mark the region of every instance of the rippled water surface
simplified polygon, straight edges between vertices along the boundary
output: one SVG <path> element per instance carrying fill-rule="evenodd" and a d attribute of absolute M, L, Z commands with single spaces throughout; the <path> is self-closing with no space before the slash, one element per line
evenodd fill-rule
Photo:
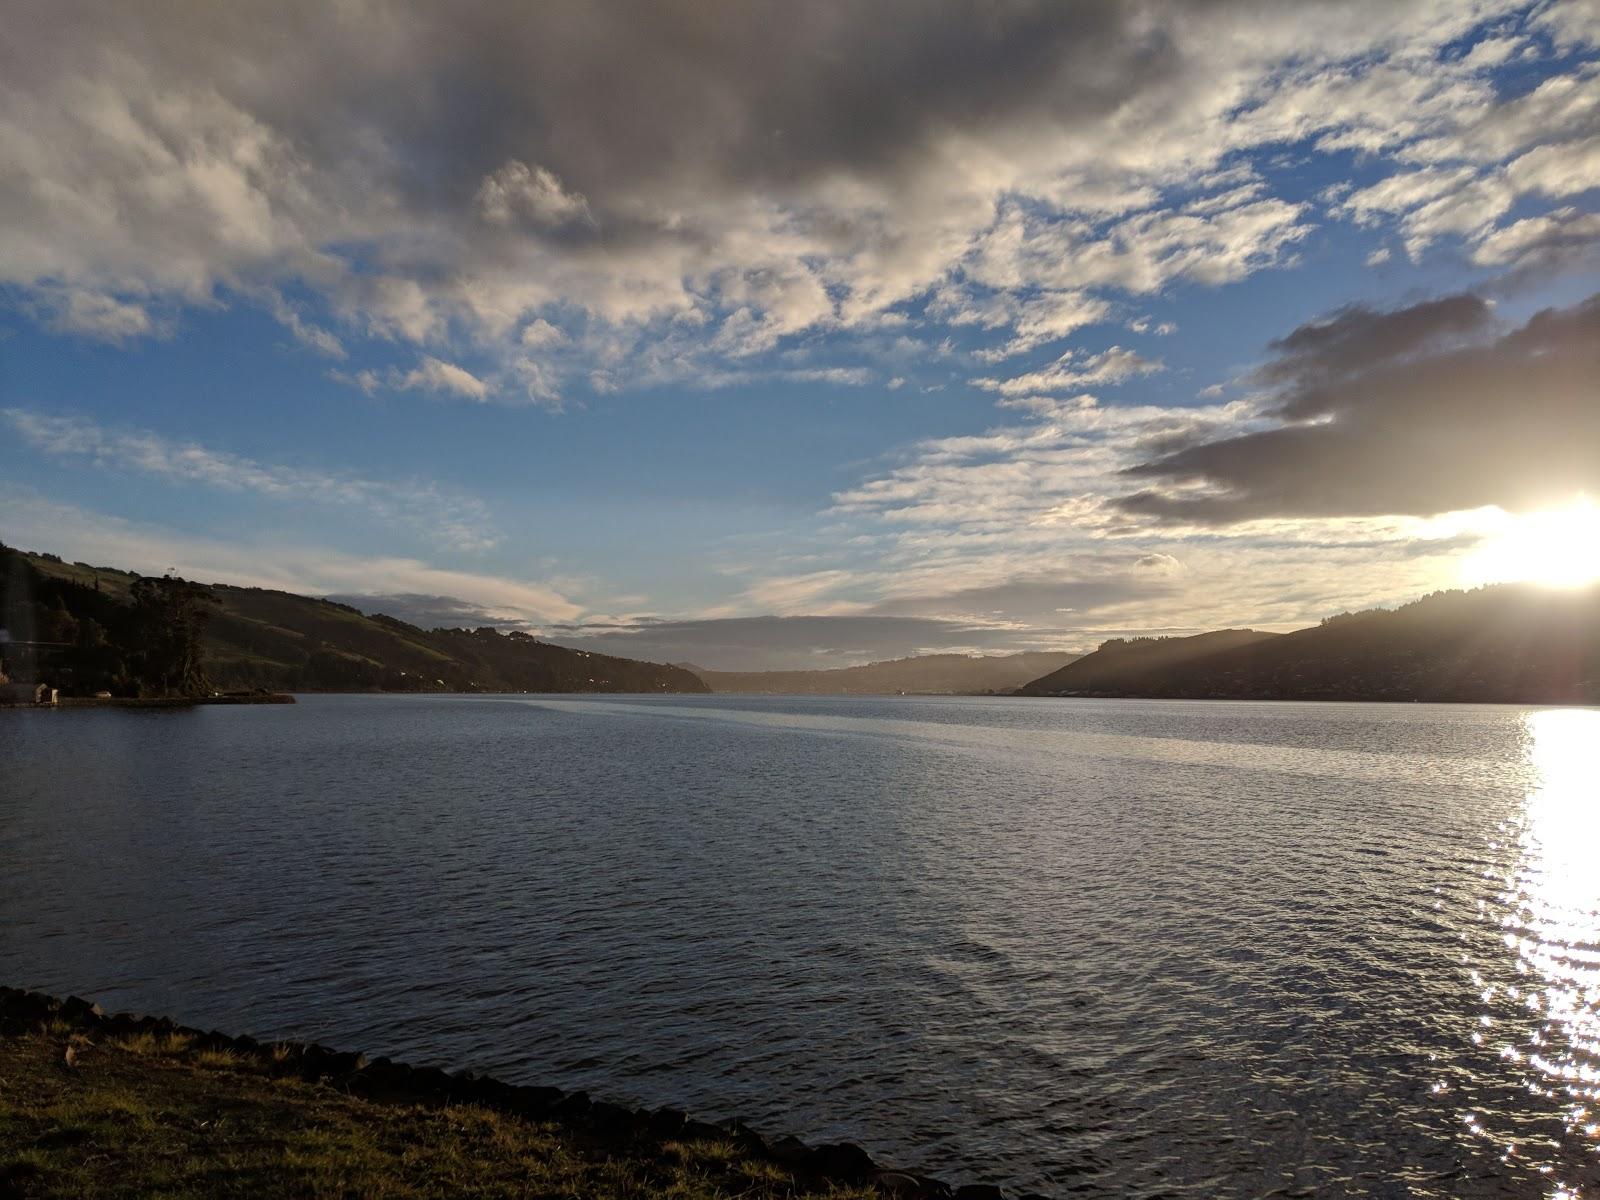
<path fill-rule="evenodd" d="M 880 1158 L 944 1175 L 1063 1195 L 1600 1196 L 1600 711 L 1507 708 L 973 699 L 311 697 L 294 707 L 0 713 L 0 979 L 260 1036 L 295 1036 L 716 1116 L 739 1115 L 766 1132 L 861 1141 Z"/>

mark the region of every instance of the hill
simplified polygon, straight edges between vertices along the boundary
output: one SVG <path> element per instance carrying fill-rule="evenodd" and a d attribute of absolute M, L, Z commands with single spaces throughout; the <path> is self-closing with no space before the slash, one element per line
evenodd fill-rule
<path fill-rule="evenodd" d="M 207 685 L 218 690 L 528 692 L 707 692 L 700 678 L 679 668 L 580 651 L 545 643 L 523 633 L 457 629 L 424 630 L 387 616 L 368 616 L 346 605 L 275 590 L 211 584 L 200 641 Z M 35 654 L 16 643 L 8 649 L 14 672 L 19 665 L 73 694 L 105 689 L 121 694 L 149 694 L 155 685 L 139 668 L 149 638 L 140 631 L 135 574 L 0 547 L 0 628 L 10 629 L 12 641 L 49 643 Z"/>
<path fill-rule="evenodd" d="M 1230 630 L 1184 638 L 1116 640 L 1085 657 L 1026 685 L 1020 694 L 1182 698 L 1307 699 L 1524 703 L 1591 703 L 1600 701 L 1600 585 L 1574 591 L 1555 591 L 1523 585 L 1501 585 L 1468 591 L 1440 592 L 1394 610 L 1374 610 L 1330 617 L 1317 626 L 1279 635 Z"/>
<path fill-rule="evenodd" d="M 1073 654 L 1053 652 L 1027 652 L 1008 655 L 982 656 L 943 654 L 916 656 L 846 668 L 805 671 L 729 672 L 696 669 L 713 692 L 824 695 L 1008 693 L 1028 682 L 1073 660 Z"/>

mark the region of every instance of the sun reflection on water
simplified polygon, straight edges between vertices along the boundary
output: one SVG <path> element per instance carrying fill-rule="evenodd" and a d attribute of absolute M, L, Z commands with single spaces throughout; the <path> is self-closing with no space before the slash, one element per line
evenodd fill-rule
<path fill-rule="evenodd" d="M 1536 1022 L 1524 1046 L 1503 1046 L 1501 1055 L 1530 1067 L 1529 1086 L 1559 1102 L 1568 1136 L 1600 1156 L 1600 780 L 1600 710 L 1545 710 L 1524 717 L 1531 779 L 1520 830 L 1521 863 L 1513 880 L 1504 934 L 1508 948 L 1516 953 L 1523 985 L 1507 988 L 1507 999 L 1524 1007 Z M 1554 1196 L 1577 1196 L 1563 1186 Z"/>

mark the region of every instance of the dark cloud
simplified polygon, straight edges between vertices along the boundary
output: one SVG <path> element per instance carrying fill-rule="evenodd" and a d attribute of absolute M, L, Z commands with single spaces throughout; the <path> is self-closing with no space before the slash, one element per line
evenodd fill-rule
<path fill-rule="evenodd" d="M 1426 515 L 1493 504 L 1518 510 L 1569 500 L 1577 491 L 1600 492 L 1600 295 L 1568 309 L 1541 311 L 1520 328 L 1464 343 L 1466 335 L 1485 332 L 1490 314 L 1481 299 L 1459 296 L 1390 312 L 1348 308 L 1328 321 L 1303 327 L 1273 345 L 1278 355 L 1262 369 L 1262 377 L 1281 384 L 1275 428 L 1196 445 L 1130 468 L 1128 474 L 1160 482 L 1118 502 L 1127 511 L 1175 520 L 1226 523 L 1261 518 L 1399 514 Z"/>
<path fill-rule="evenodd" d="M 1293 383 L 1302 388 L 1319 379 L 1335 379 L 1410 355 L 1449 340 L 1484 331 L 1492 325 L 1493 312 L 1488 303 L 1476 295 L 1464 294 L 1419 303 L 1396 311 L 1377 311 L 1361 305 L 1346 306 L 1325 320 L 1304 325 L 1269 346 L 1276 356 L 1256 372 L 1260 380 L 1272 384 Z"/>

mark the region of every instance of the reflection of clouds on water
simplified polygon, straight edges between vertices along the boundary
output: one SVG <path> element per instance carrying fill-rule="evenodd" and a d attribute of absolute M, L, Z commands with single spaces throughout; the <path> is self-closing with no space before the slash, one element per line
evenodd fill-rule
<path fill-rule="evenodd" d="M 1518 975 L 1526 982 L 1506 988 L 1506 999 L 1529 1010 L 1533 1031 L 1522 1046 L 1503 1046 L 1502 1057 L 1528 1064 L 1528 1088 L 1559 1103 L 1568 1135 L 1600 1157 L 1600 787 L 1595 776 L 1600 745 L 1600 710 L 1549 710 L 1526 714 L 1527 752 L 1533 774 L 1520 827 L 1521 861 L 1506 897 L 1509 911 L 1504 920 L 1506 946 L 1516 954 Z M 1575 1197 L 1580 1194 L 1554 1177 L 1555 1197 Z"/>

